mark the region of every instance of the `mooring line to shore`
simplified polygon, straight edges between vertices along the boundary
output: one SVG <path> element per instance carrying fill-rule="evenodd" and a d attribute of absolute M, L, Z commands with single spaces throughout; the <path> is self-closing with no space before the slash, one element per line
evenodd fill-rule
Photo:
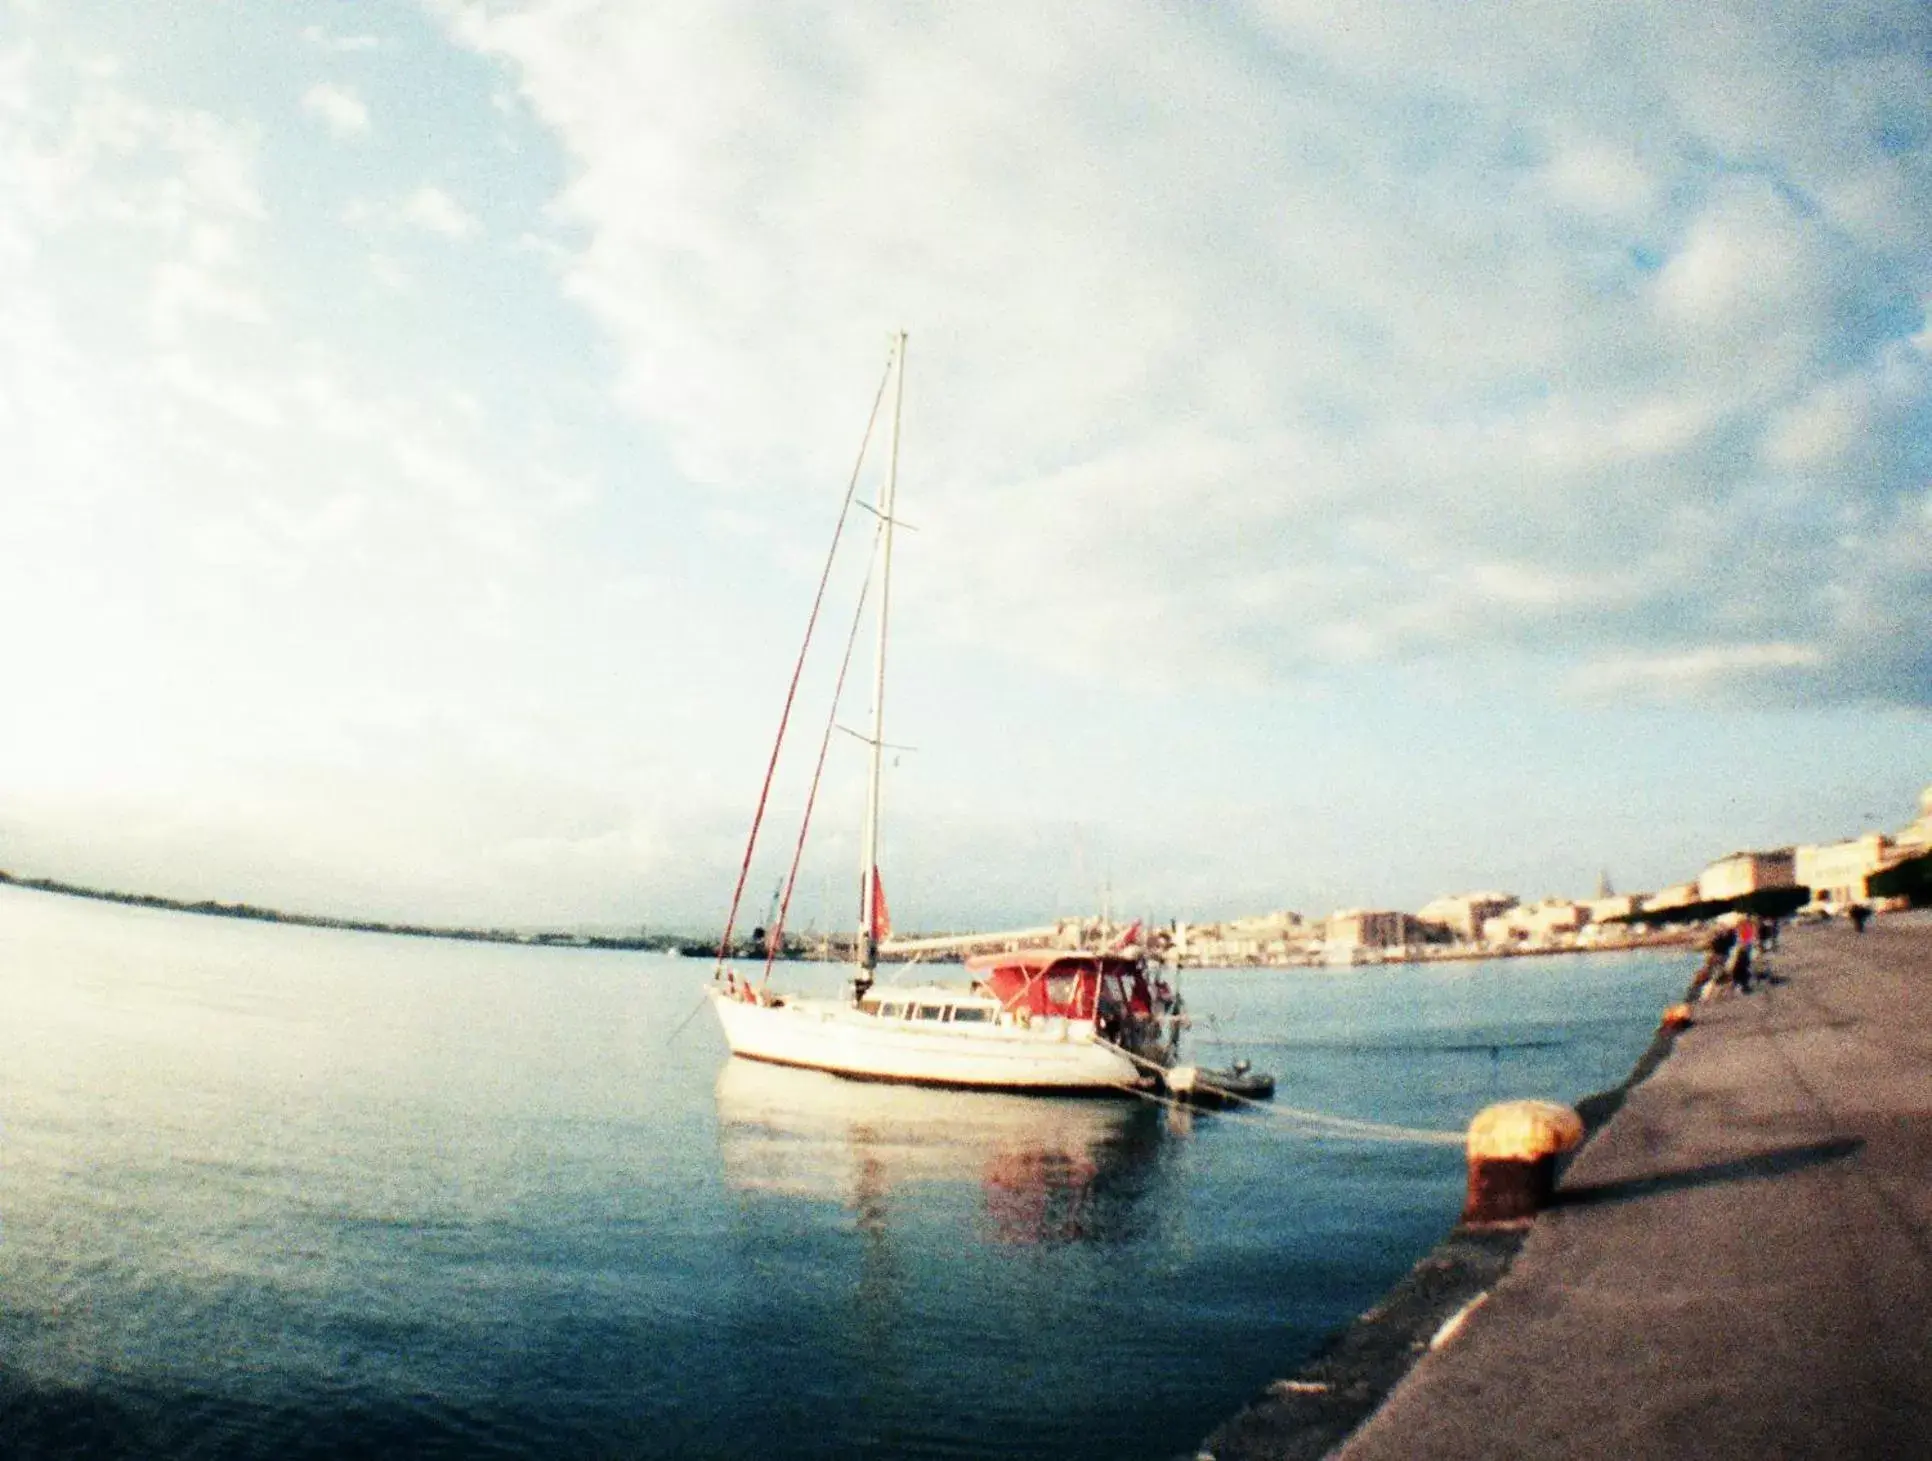
<path fill-rule="evenodd" d="M 1428 1145 L 1461 1146 L 1466 1138 L 1462 1132 L 1410 1127 L 1282 1106 L 1270 1099 L 1256 1099 L 1213 1085 L 1211 1080 L 1207 1083 L 1221 1101 L 1254 1110 L 1258 1115 L 1281 1118 L 1333 1137 Z M 1129 1084 L 1120 1082 L 1118 1088 L 1164 1106 L 1180 1108 L 1190 1104 Z M 1113 1042 L 1103 1042 L 1141 1067 L 1159 1075 L 1167 1068 Z"/>
<path fill-rule="evenodd" d="M 1320 1130 L 1329 1135 L 1381 1141 L 1443 1146 L 1462 1146 L 1466 1139 L 1465 1133 L 1428 1128 L 1417 1128 L 1341 1116 L 1266 1103 L 1251 1102 L 1264 1114 L 1281 1117 Z M 1250 1099 L 1227 1092 L 1232 1099 L 1246 1101 Z"/>
<path fill-rule="evenodd" d="M 1238 1106 L 1251 1109 L 1258 1117 L 1272 1117 L 1310 1129 L 1302 1133 L 1342 1138 L 1428 1145 L 1460 1146 L 1467 1140 L 1464 1133 L 1428 1128 L 1409 1127 L 1340 1116 L 1300 1108 L 1288 1107 L 1214 1087 L 1217 1098 Z M 1115 1089 L 1168 1109 L 1194 1109 L 1192 1104 L 1142 1087 L 1122 1082 L 1116 1084 Z"/>
<path fill-rule="evenodd" d="M 1257 1114 L 1299 1124 L 1318 1133 L 1335 1137 L 1428 1145 L 1461 1146 L 1466 1138 L 1462 1132 L 1404 1126 L 1286 1106 L 1217 1088 L 1216 1092 L 1222 1098 L 1252 1108 Z"/>

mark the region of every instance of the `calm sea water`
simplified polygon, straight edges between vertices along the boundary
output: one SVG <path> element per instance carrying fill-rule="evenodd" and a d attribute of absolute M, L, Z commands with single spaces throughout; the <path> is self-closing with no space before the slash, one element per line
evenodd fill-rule
<path fill-rule="evenodd" d="M 1181 1453 L 1385 1290 L 1455 1221 L 1464 1175 L 1455 1147 L 1319 1136 L 1284 1114 L 1188 1116 L 1134 1103 L 978 1097 L 858 1085 L 730 1061 L 698 994 L 709 968 L 677 958 L 395 939 L 127 909 L 0 888 L 0 1456 L 943 1457 L 1167 1458 Z M 1683 954 L 1310 973 L 1208 970 L 1183 977 L 1202 1058 L 1245 1054 L 1280 1077 L 1280 1106 L 1454 1132 L 1488 1101 L 1526 1095 L 1573 1099 L 1621 1080 L 1689 971 Z"/>

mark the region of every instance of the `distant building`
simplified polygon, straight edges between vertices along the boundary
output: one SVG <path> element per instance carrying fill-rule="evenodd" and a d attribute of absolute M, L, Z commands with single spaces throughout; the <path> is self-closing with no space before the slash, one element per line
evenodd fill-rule
<path fill-rule="evenodd" d="M 1642 901 L 1637 895 L 1619 895 L 1601 896 L 1587 902 L 1584 906 L 1592 923 L 1601 923 L 1628 919 L 1638 911 Z"/>
<path fill-rule="evenodd" d="M 1284 911 L 1231 920 L 1220 924 L 1177 924 L 1169 947 L 1175 962 L 1187 965 L 1231 966 L 1263 964 L 1282 965 L 1308 961 L 1312 956 L 1311 946 L 1319 942 L 1320 929 L 1307 924 L 1298 913 Z"/>
<path fill-rule="evenodd" d="M 1659 911 L 1683 907 L 1700 900 L 1699 882 L 1693 881 L 1669 886 L 1643 899 L 1643 908 L 1647 911 Z"/>
<path fill-rule="evenodd" d="M 1541 938 L 1546 940 L 1556 935 L 1574 935 L 1590 921 L 1590 914 L 1586 906 L 1576 901 L 1552 898 L 1544 900 L 1528 910 L 1523 910 L 1532 939 Z"/>
<path fill-rule="evenodd" d="M 1233 920 L 1220 926 L 1220 937 L 1231 962 L 1276 964 L 1285 962 L 1302 949 L 1312 936 L 1298 913 L 1282 911 Z"/>
<path fill-rule="evenodd" d="M 1813 903 L 1843 906 L 1871 898 L 1869 880 L 1873 875 L 1900 862 L 1924 856 L 1932 847 L 1932 785 L 1920 793 L 1917 818 L 1894 835 L 1874 832 L 1828 844 L 1800 846 L 1795 852 L 1795 876 L 1797 883 L 1811 889 Z"/>
<path fill-rule="evenodd" d="M 1397 948 L 1424 941 L 1425 934 L 1417 917 L 1406 912 L 1375 910 L 1342 910 L 1330 915 L 1325 924 L 1325 942 L 1330 951 L 1338 949 L 1380 949 Z"/>
<path fill-rule="evenodd" d="M 1917 855 L 1932 847 L 1932 786 L 1928 786 L 1921 794 L 1919 800 L 1919 814 L 1915 821 L 1899 832 L 1893 840 L 1901 851 Z"/>
<path fill-rule="evenodd" d="M 1572 942 L 1589 920 L 1589 913 L 1584 905 L 1573 901 L 1551 898 L 1532 905 L 1520 905 L 1487 919 L 1483 926 L 1484 941 L 1494 945 L 1527 944 L 1544 947 Z"/>
<path fill-rule="evenodd" d="M 1795 853 L 1795 882 L 1811 890 L 1812 901 L 1821 904 L 1845 905 L 1865 900 L 1869 895 L 1867 881 L 1870 875 L 1893 861 L 1893 840 L 1886 835 L 1876 832 L 1830 844 L 1799 846 Z"/>
<path fill-rule="evenodd" d="M 1518 900 L 1514 895 L 1495 891 L 1483 891 L 1435 899 L 1421 909 L 1416 916 L 1421 922 L 1445 928 L 1463 941 L 1474 942 L 1482 938 L 1485 922 L 1517 906 Z"/>
<path fill-rule="evenodd" d="M 1771 851 L 1740 851 L 1711 863 L 1697 879 L 1697 898 L 1702 901 L 1728 900 L 1771 889 L 1796 887 L 1798 882 L 1795 872 L 1795 849 L 1789 847 Z"/>

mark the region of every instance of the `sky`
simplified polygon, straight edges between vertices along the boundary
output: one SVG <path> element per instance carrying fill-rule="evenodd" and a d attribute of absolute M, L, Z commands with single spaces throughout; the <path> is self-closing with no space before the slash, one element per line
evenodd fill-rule
<path fill-rule="evenodd" d="M 908 332 L 885 731 L 883 878 L 901 930 L 1007 926 L 1104 908 L 1157 920 L 1401 906 L 1480 887 L 1534 897 L 1659 888 L 1738 848 L 1827 840 L 1907 823 L 1932 772 L 1932 22 L 1923 3 L 1311 3 L 638 5 L 618 0 L 0 0 L 0 870 L 130 890 L 419 922 L 715 930 L 730 900 L 794 659 L 895 331 Z M 837 564 L 748 886 L 748 916 L 762 923 L 787 865 L 873 525 L 861 510 Z M 834 733 L 791 924 L 845 927 L 855 915 L 862 747 Z M 864 727 L 871 669 L 862 645 L 837 720 Z M 882 425 L 859 472 L 861 502 L 880 490 Z"/>

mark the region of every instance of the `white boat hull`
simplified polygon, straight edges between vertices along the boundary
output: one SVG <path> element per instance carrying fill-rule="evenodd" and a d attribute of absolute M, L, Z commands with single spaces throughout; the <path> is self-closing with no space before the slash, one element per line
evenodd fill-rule
<path fill-rule="evenodd" d="M 1058 1092 L 1131 1090 L 1149 1084 L 1146 1074 L 1123 1052 L 1096 1039 L 1091 1021 L 1041 1020 L 1030 1024 L 927 1024 L 880 1018 L 839 999 L 793 998 L 774 1004 L 749 1003 L 718 987 L 708 991 L 733 1056 L 825 1071 L 852 1078 L 992 1090 Z"/>

